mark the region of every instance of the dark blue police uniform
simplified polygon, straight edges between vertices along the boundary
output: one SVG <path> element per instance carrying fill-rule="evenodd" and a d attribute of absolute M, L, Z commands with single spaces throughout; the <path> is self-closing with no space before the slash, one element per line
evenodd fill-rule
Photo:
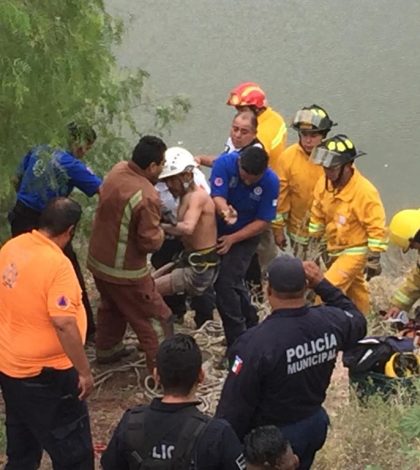
<path fill-rule="evenodd" d="M 235 233 L 249 224 L 257 220 L 271 222 L 275 217 L 279 187 L 279 179 L 272 170 L 266 169 L 259 181 L 249 186 L 243 183 L 239 175 L 239 152 L 233 152 L 228 154 L 223 154 L 214 162 L 210 179 L 212 197 L 222 197 L 226 199 L 227 203 L 235 208 L 238 214 L 237 223 L 228 226 L 219 216 L 217 220 L 219 236 Z M 232 245 L 228 253 L 223 254 L 218 278 L 215 284 L 216 298 L 216 304 L 222 319 L 228 347 L 232 345 L 235 340 L 247 327 L 255 325 L 258 320 L 255 309 L 251 304 L 244 279 L 251 260 L 256 251 L 259 241 L 259 235 Z"/>
<path fill-rule="evenodd" d="M 127 433 L 129 429 L 129 419 L 131 413 L 142 410 L 148 412 L 145 429 L 149 434 L 160 430 L 167 431 L 162 438 L 158 440 L 150 451 L 156 461 L 156 469 L 160 461 L 170 460 L 175 452 L 175 447 L 187 419 L 185 412 L 195 408 L 200 402 L 172 403 L 165 403 L 156 397 L 149 406 L 140 406 L 126 412 L 117 426 L 109 444 L 101 459 L 101 465 L 104 470 L 130 470 L 130 464 L 129 451 L 127 447 Z M 229 423 L 220 419 L 211 419 L 196 443 L 194 453 L 196 457 L 196 468 L 200 470 L 245 470 L 245 463 L 240 442 Z M 138 442 L 139 447 L 142 447 L 143 442 Z M 149 457 L 144 454 L 143 458 Z"/>
<path fill-rule="evenodd" d="M 350 348 L 366 334 L 366 320 L 351 301 L 337 288 L 324 279 L 315 289 L 326 305 L 276 310 L 259 325 L 240 336 L 231 349 L 230 358 L 233 364 L 224 386 L 216 415 L 229 421 L 241 439 L 254 427 L 271 424 L 277 425 L 292 445 L 301 462 L 300 469 L 309 469 L 316 451 L 321 448 L 327 436 L 328 417 L 322 406 L 335 364 L 338 351 Z"/>

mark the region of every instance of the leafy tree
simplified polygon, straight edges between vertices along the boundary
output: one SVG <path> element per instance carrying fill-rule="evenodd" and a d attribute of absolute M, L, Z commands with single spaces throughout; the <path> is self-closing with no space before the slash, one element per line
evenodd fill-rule
<path fill-rule="evenodd" d="M 127 138 L 140 133 L 133 114 L 142 115 L 142 123 L 147 118 L 155 132 L 160 133 L 170 128 L 171 123 L 183 117 L 189 108 L 189 101 L 179 95 L 161 102 L 153 99 L 145 93 L 144 86 L 150 75 L 145 70 L 118 67 L 113 51 L 121 41 L 124 28 L 121 21 L 110 16 L 105 10 L 103 0 L 0 0 L 0 111 L 1 121 L 0 132 L 0 173 L 2 177 L 0 188 L 0 207 L 2 214 L 10 203 L 12 189 L 9 180 L 22 156 L 35 144 L 46 143 L 53 145 L 65 145 L 65 125 L 74 119 L 91 121 L 100 137 L 89 160 L 95 170 L 105 173 L 114 161 L 128 156 Z"/>

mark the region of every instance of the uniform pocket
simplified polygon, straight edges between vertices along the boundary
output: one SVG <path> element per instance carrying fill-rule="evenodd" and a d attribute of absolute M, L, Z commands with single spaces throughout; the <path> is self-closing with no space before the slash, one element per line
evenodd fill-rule
<path fill-rule="evenodd" d="M 93 450 L 90 431 L 89 418 L 86 413 L 78 418 L 66 424 L 61 425 L 51 430 L 51 448 L 47 450 L 51 455 L 54 460 L 65 468 L 84 469 L 88 470 L 93 469 Z"/>

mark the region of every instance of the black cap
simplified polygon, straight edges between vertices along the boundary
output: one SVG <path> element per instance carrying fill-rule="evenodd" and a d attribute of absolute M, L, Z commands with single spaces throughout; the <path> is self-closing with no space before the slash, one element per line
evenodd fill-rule
<path fill-rule="evenodd" d="M 282 293 L 291 293 L 298 292 L 304 289 L 306 285 L 306 278 L 302 262 L 300 259 L 287 255 L 283 255 L 275 258 L 269 265 L 267 269 L 269 286 L 277 292 Z"/>

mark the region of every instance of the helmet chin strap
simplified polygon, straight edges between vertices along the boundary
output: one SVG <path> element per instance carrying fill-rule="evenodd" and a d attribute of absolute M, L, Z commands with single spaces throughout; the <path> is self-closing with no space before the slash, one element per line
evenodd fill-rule
<path fill-rule="evenodd" d="M 325 189 L 329 192 L 333 193 L 337 191 L 341 186 L 341 184 L 343 177 L 344 170 L 347 164 L 345 164 L 340 167 L 340 171 L 335 181 L 331 181 L 327 176 L 325 183 Z M 331 190 L 329 187 L 329 183 L 328 185 L 329 180 L 331 183 Z M 353 171 L 352 169 L 352 173 L 353 175 Z"/>
<path fill-rule="evenodd" d="M 187 193 L 188 191 L 194 183 L 194 179 L 192 175 L 191 179 L 188 180 L 190 181 L 183 181 L 182 184 L 183 188 Z"/>

